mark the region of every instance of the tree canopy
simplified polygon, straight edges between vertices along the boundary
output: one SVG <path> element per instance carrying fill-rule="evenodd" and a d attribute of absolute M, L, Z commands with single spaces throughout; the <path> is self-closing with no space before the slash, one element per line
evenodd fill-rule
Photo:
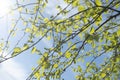
<path fill-rule="evenodd" d="M 38 65 L 38 66 L 31 69 L 32 71 L 26 80 L 34 80 L 34 79 L 38 80 L 42 79 L 49 80 L 64 80 L 64 77 L 60 77 L 70 68 L 75 75 L 75 79 L 78 80 L 116 80 L 120 79 L 120 0 L 61 0 L 55 1 L 57 0 L 52 0 L 53 2 L 57 2 L 57 4 L 53 3 L 54 7 L 50 8 L 49 4 L 51 0 L 34 0 L 36 1 L 28 0 L 16 0 L 14 5 L 11 10 L 5 15 L 0 18 L 4 18 L 6 15 L 11 16 L 9 15 L 15 16 L 15 18 L 11 17 L 10 19 L 11 24 L 9 24 L 9 25 L 13 26 L 9 28 L 9 34 L 6 39 L 1 39 L 0 46 L 0 52 L 1 50 L 0 59 L 0 63 L 2 63 L 7 60 L 15 57 L 20 55 L 21 54 L 26 51 L 31 50 L 31 54 L 32 53 L 39 56 Z M 45 47 L 43 47 L 44 51 L 41 51 L 40 45 L 39 43 L 44 39 L 49 43 L 52 45 Z M 16 43 L 12 43 L 13 39 L 15 39 Z M 5 51 L 9 52 L 7 53 L 9 54 L 4 54 Z M 80 64 L 82 63 L 83 65 Z M 85 65 L 84 67 L 82 66 Z"/>

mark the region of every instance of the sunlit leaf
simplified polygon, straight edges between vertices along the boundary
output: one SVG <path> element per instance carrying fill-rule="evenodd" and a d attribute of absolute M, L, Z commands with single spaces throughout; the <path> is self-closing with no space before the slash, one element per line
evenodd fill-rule
<path fill-rule="evenodd" d="M 31 52 L 34 53 L 36 52 L 37 48 L 35 47 L 33 47 Z"/>
<path fill-rule="evenodd" d="M 44 21 L 45 22 L 47 23 L 49 20 L 48 18 L 45 18 Z"/>
<path fill-rule="evenodd" d="M 72 55 L 70 52 L 66 52 L 65 55 L 66 58 L 70 58 Z"/>
<path fill-rule="evenodd" d="M 24 44 L 23 49 L 24 50 L 29 48 L 29 45 L 28 44 Z"/>
<path fill-rule="evenodd" d="M 54 66 L 52 67 L 57 68 L 58 66 L 58 64 L 54 64 Z"/>
<path fill-rule="evenodd" d="M 19 47 L 15 47 L 13 53 L 10 55 L 14 56 L 20 53 L 21 52 L 21 48 Z"/>
<path fill-rule="evenodd" d="M 19 10 L 17 11 L 21 11 L 20 12 L 24 9 L 21 7 L 17 9 Z"/>
<path fill-rule="evenodd" d="M 81 5 L 78 7 L 78 11 L 81 11 L 85 9 L 84 6 Z"/>
<path fill-rule="evenodd" d="M 94 27 L 92 27 L 90 31 L 90 34 L 93 34 L 95 31 Z"/>
<path fill-rule="evenodd" d="M 103 78 L 107 75 L 104 73 L 102 73 L 101 76 Z"/>
<path fill-rule="evenodd" d="M 117 31 L 117 36 L 120 36 L 120 30 Z"/>
<path fill-rule="evenodd" d="M 99 6 L 101 6 L 102 5 L 101 0 L 95 0 L 95 3 Z"/>
<path fill-rule="evenodd" d="M 18 53 L 21 52 L 21 48 L 20 47 L 16 47 L 15 49 L 14 47 L 14 53 Z"/>
<path fill-rule="evenodd" d="M 31 28 L 26 28 L 25 31 L 31 33 L 32 32 Z"/>

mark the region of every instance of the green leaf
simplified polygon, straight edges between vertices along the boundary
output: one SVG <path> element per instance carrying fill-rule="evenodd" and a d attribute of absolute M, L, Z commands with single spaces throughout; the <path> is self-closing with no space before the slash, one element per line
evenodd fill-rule
<path fill-rule="evenodd" d="M 94 49 L 96 46 L 95 42 L 93 41 L 92 40 L 92 44 L 91 44 Z"/>
<path fill-rule="evenodd" d="M 28 44 L 24 44 L 23 49 L 24 50 L 28 49 L 29 47 L 29 45 Z"/>
<path fill-rule="evenodd" d="M 46 52 L 42 55 L 45 57 L 48 57 L 49 54 Z"/>
<path fill-rule="evenodd" d="M 77 7 L 79 4 L 80 6 L 79 1 L 80 0 L 76 0 L 74 1 L 73 1 L 72 5 L 73 7 Z"/>
<path fill-rule="evenodd" d="M 33 47 L 31 52 L 34 53 L 36 52 L 37 48 L 35 47 Z"/>
<path fill-rule="evenodd" d="M 117 36 L 120 36 L 120 30 L 117 31 Z"/>
<path fill-rule="evenodd" d="M 78 66 L 78 71 L 81 72 L 82 70 L 81 66 Z"/>
<path fill-rule="evenodd" d="M 74 28 L 77 29 L 80 27 L 77 25 L 75 25 Z"/>
<path fill-rule="evenodd" d="M 16 47 L 15 49 L 14 47 L 14 53 L 18 53 L 21 52 L 21 48 L 20 47 Z"/>
<path fill-rule="evenodd" d="M 43 67 L 46 69 L 50 68 L 50 66 L 51 64 L 47 61 L 43 63 Z"/>
<path fill-rule="evenodd" d="M 39 50 L 35 47 L 33 47 L 31 53 L 36 53 L 41 55 L 43 53 L 39 52 L 41 51 Z"/>
<path fill-rule="evenodd" d="M 32 32 L 31 28 L 27 28 L 26 27 L 25 32 L 31 33 Z"/>
<path fill-rule="evenodd" d="M 80 5 L 78 8 L 78 11 L 83 11 L 85 9 L 84 6 Z"/>
<path fill-rule="evenodd" d="M 47 36 L 47 40 L 50 40 L 52 38 L 49 36 Z"/>
<path fill-rule="evenodd" d="M 102 4 L 100 0 L 95 0 L 96 5 L 101 6 Z"/>
<path fill-rule="evenodd" d="M 46 23 L 50 20 L 48 18 L 44 18 L 44 22 Z"/>
<path fill-rule="evenodd" d="M 38 80 L 40 80 L 40 75 L 39 71 L 38 71 L 34 74 L 37 79 Z"/>
<path fill-rule="evenodd" d="M 19 7 L 18 10 L 20 13 L 23 9 L 23 7 Z"/>
<path fill-rule="evenodd" d="M 21 48 L 20 47 L 16 47 L 15 49 L 14 47 L 14 50 L 12 54 L 10 55 L 15 56 L 17 54 L 21 52 Z"/>
<path fill-rule="evenodd" d="M 103 78 L 107 75 L 105 73 L 101 73 L 101 77 Z"/>
<path fill-rule="evenodd" d="M 94 27 L 92 27 L 90 31 L 90 34 L 93 34 L 95 31 Z"/>
<path fill-rule="evenodd" d="M 54 64 L 54 66 L 52 67 L 57 68 L 58 66 L 58 64 Z"/>
<path fill-rule="evenodd" d="M 66 52 L 65 56 L 66 58 L 70 58 L 72 56 L 70 52 Z"/>
<path fill-rule="evenodd" d="M 94 40 L 98 42 L 100 37 L 101 36 L 98 35 L 94 36 Z"/>
<path fill-rule="evenodd" d="M 37 27 L 34 25 L 32 25 L 32 31 L 37 32 L 38 31 L 38 27 Z"/>

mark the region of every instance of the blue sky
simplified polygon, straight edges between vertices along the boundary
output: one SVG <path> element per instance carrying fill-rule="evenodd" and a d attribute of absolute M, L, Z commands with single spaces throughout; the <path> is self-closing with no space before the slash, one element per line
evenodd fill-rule
<path fill-rule="evenodd" d="M 33 67 L 37 66 L 37 61 L 39 57 L 39 56 L 35 54 L 31 54 L 30 51 L 30 50 L 23 52 L 22 54 L 12 59 L 6 61 L 0 64 L 0 80 L 24 80 L 28 77 L 32 70 L 30 69 Z M 0 19 L 0 26 L 1 24 L 0 30 L 1 34 L 0 35 L 0 39 L 4 39 L 4 42 L 8 36 L 9 32 L 9 30 L 13 27 L 9 26 L 12 24 L 11 18 L 12 20 L 12 18 L 17 19 L 18 15 L 18 14 L 16 11 L 14 14 L 10 16 L 10 15 L 5 16 L 1 18 Z M 58 1 L 54 0 L 49 1 L 49 4 L 47 4 L 47 8 L 46 8 L 44 13 L 45 13 L 44 17 L 45 16 L 55 15 L 57 12 L 55 8 L 56 6 L 56 4 L 58 4 L 62 5 L 62 7 L 67 6 L 64 3 L 59 0 Z M 42 49 L 44 47 L 51 47 L 51 43 L 44 38 L 37 46 L 38 46 Z M 18 34 L 16 34 L 17 36 L 11 38 L 10 41 L 11 47 L 14 47 L 15 43 L 16 41 L 17 43 L 17 39 L 18 41 L 20 37 L 23 33 L 22 32 L 18 32 Z M 23 24 L 21 22 L 18 26 L 19 29 Z M 66 76 L 66 79 L 70 79 L 68 78 L 73 75 L 71 74 L 68 76 Z M 11 0 L 12 6 L 15 2 L 15 0 Z M 0 13 L 2 16 L 6 14 L 5 12 L 5 14 L 2 12 L 0 12 Z M 8 52 L 6 51 L 5 50 L 4 54 L 7 54 L 9 51 Z M 69 69 L 67 73 L 65 71 L 65 75 L 66 74 L 70 72 Z M 31 2 L 34 2 L 34 0 L 31 0 Z M 23 42 L 27 40 L 25 39 L 24 39 Z M 10 0 L 5 0 L 8 1 Z M 55 4 L 52 3 L 57 3 Z M 73 80 L 72 78 L 71 80 Z"/>
<path fill-rule="evenodd" d="M 37 66 L 37 61 L 39 58 L 40 57 L 36 54 L 32 54 L 30 53 L 31 51 L 29 50 L 24 52 L 18 56 L 14 58 L 4 62 L 1 64 L 0 65 L 0 80 L 24 80 L 28 77 L 32 70 L 30 69 L 33 67 Z M 0 26 L 1 24 L 0 30 L 1 34 L 0 32 L 0 40 L 1 38 L 6 39 L 9 33 L 9 29 L 13 28 L 8 25 L 11 25 L 12 23 L 13 22 L 9 20 L 12 18 L 17 19 L 18 15 L 17 11 L 16 13 L 15 11 L 14 15 L 10 16 L 6 16 L 2 18 L 0 18 Z M 58 11 L 57 12 L 55 8 L 57 4 L 62 5 L 60 6 L 64 7 L 67 5 L 61 0 L 47 0 L 49 1 L 45 10 L 43 15 L 47 17 L 52 15 L 56 15 Z M 42 51 L 44 51 L 43 48 L 46 47 L 51 47 L 52 45 L 50 41 L 48 41 L 45 37 L 40 43 L 36 45 L 38 47 L 42 49 Z M 64 76 L 65 80 L 74 80 L 74 76 L 75 74 L 71 72 L 71 71 L 70 67 L 62 76 Z M 23 33 L 22 32 L 18 32 L 17 36 L 13 37 L 10 39 L 11 43 L 10 43 L 12 48 L 13 46 L 14 48 L 14 46 L 17 41 L 21 37 Z M 23 24 L 22 23 L 21 21 L 18 25 L 18 28 L 24 28 Z M 83 67 L 85 67 L 85 63 L 77 63 Z M 25 37 L 22 42 L 23 44 L 26 41 L 27 37 Z M 102 57 L 97 60 L 97 63 L 99 63 L 103 57 Z M 91 58 L 84 60 L 87 62 L 93 59 Z M 5 51 L 4 54 L 6 54 L 10 51 Z M 11 0 L 12 3 L 16 2 L 14 1 L 16 0 Z M 36 0 L 31 0 L 29 1 L 33 2 Z M 69 13 L 72 14 L 73 14 L 73 12 Z M 3 14 L 1 11 L 0 14 L 1 12 L 3 16 Z M 59 17 L 61 17 L 60 15 Z M 28 18 L 27 16 L 26 18 Z M 2 43 L 2 40 L 1 41 Z M 88 49 L 88 46 L 87 47 Z"/>

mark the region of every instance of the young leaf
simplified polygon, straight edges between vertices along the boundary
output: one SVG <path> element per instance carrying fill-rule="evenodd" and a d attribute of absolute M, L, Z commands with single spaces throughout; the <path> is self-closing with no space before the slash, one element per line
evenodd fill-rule
<path fill-rule="evenodd" d="M 26 27 L 25 32 L 31 33 L 33 31 L 29 28 L 27 28 Z"/>
<path fill-rule="evenodd" d="M 93 34 L 95 31 L 96 30 L 92 27 L 90 31 L 90 34 Z"/>
<path fill-rule="evenodd" d="M 96 5 L 101 6 L 102 4 L 100 0 L 95 0 Z"/>
<path fill-rule="evenodd" d="M 37 47 L 33 47 L 31 52 L 34 53 L 35 53 L 37 49 L 35 48 Z"/>
<path fill-rule="evenodd" d="M 54 66 L 52 67 L 57 68 L 58 66 L 58 64 L 54 64 Z"/>
<path fill-rule="evenodd" d="M 85 9 L 84 6 L 81 5 L 78 7 L 78 11 L 81 11 Z"/>
<path fill-rule="evenodd" d="M 107 75 L 104 73 L 102 73 L 101 76 L 103 78 Z"/>
<path fill-rule="evenodd" d="M 28 44 L 24 44 L 23 49 L 24 50 L 29 48 L 29 45 Z"/>
<path fill-rule="evenodd" d="M 14 47 L 14 53 L 18 53 L 21 52 L 21 48 L 20 47 L 16 47 L 15 49 Z"/>
<path fill-rule="evenodd" d="M 120 30 L 117 31 L 117 36 L 120 36 Z"/>
<path fill-rule="evenodd" d="M 10 55 L 15 56 L 17 54 L 21 52 L 21 48 L 20 47 L 16 47 L 15 49 L 14 47 L 14 50 L 12 54 Z"/>
<path fill-rule="evenodd" d="M 44 22 L 46 23 L 50 20 L 48 18 L 44 18 Z"/>
<path fill-rule="evenodd" d="M 65 55 L 66 58 L 70 58 L 71 57 L 71 53 L 69 52 L 68 51 Z"/>

